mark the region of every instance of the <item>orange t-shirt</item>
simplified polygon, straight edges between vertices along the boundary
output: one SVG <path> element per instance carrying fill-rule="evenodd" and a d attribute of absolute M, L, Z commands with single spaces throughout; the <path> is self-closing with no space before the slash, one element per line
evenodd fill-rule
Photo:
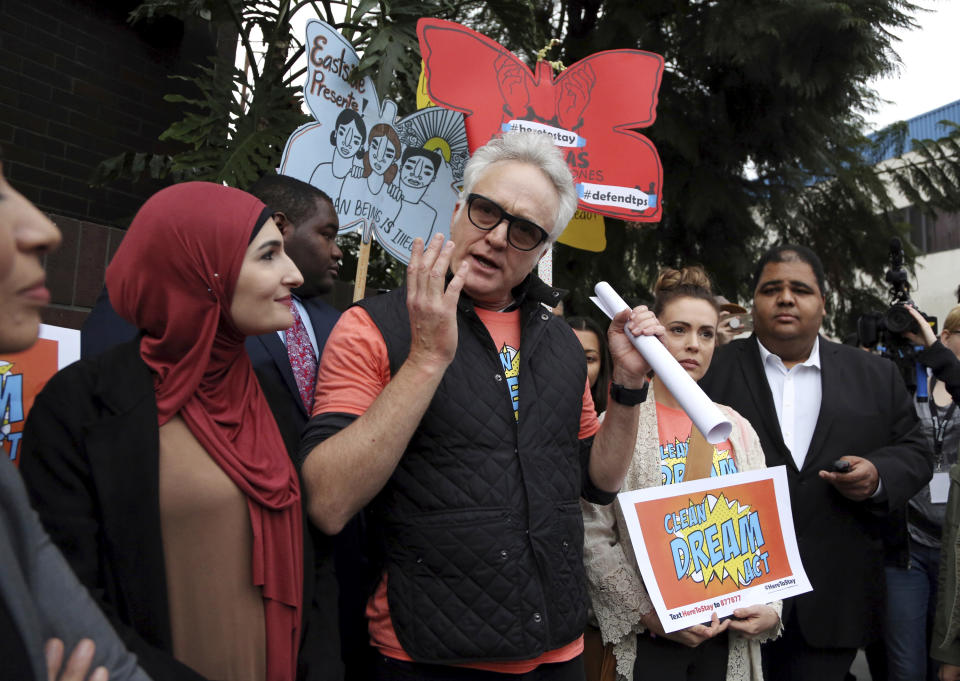
<path fill-rule="evenodd" d="M 374 322 L 362 308 L 352 307 L 343 314 L 327 340 L 318 370 L 317 387 L 313 415 L 338 412 L 360 415 L 369 407 L 390 380 L 389 358 L 385 342 Z M 500 312 L 476 309 L 476 313 L 486 327 L 498 351 L 509 390 L 508 396 L 518 420 L 522 411 L 519 384 L 520 311 Z M 381 580 L 367 604 L 366 613 L 371 642 L 382 654 L 395 659 L 413 661 L 400 644 L 392 623 L 387 595 L 387 576 L 385 571 Z M 583 640 L 580 636 L 573 642 L 529 660 L 463 664 L 458 666 L 502 673 L 522 674 L 531 671 L 542 664 L 569 661 L 583 652 Z M 585 380 L 579 435 L 581 439 L 593 436 L 600 428 L 588 384 Z"/>
<path fill-rule="evenodd" d="M 684 410 L 667 407 L 658 403 L 656 407 L 659 441 L 659 453 L 661 465 L 661 485 L 683 482 L 686 464 L 686 460 L 692 426 L 691 420 Z M 738 472 L 733 450 L 729 440 L 714 445 L 713 462 L 711 470 L 711 477 Z"/>

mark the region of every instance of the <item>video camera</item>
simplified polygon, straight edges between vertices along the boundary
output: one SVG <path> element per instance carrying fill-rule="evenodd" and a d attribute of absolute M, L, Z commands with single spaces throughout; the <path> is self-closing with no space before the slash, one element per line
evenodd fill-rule
<path fill-rule="evenodd" d="M 883 313 L 872 312 L 861 315 L 857 321 L 857 329 L 860 346 L 876 348 L 881 356 L 891 359 L 900 369 L 906 384 L 911 393 L 916 392 L 921 401 L 926 398 L 927 387 L 925 370 L 915 359 L 922 348 L 914 345 L 901 334 L 908 332 L 920 333 L 920 329 L 916 320 L 907 309 L 907 305 L 916 307 L 909 295 L 908 273 L 904 268 L 904 252 L 899 238 L 892 238 L 890 244 L 890 267 L 885 274 L 885 281 L 890 284 L 891 306 Z M 937 318 L 919 312 L 937 333 Z"/>

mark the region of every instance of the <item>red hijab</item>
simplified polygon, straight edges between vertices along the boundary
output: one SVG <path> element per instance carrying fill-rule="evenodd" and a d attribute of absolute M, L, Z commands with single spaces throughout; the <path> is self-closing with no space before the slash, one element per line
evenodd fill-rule
<path fill-rule="evenodd" d="M 269 216 L 263 203 L 244 191 L 211 183 L 189 182 L 163 189 L 149 199 L 137 214 L 106 272 L 106 285 L 117 313 L 143 331 L 139 354 L 153 372 L 160 426 L 179 413 L 204 449 L 247 497 L 253 536 L 253 584 L 262 587 L 266 628 L 268 681 L 292 681 L 295 677 L 302 602 L 303 556 L 300 496 L 297 476 L 244 347 L 244 337 L 231 320 L 230 307 L 241 266 L 252 235 Z"/>

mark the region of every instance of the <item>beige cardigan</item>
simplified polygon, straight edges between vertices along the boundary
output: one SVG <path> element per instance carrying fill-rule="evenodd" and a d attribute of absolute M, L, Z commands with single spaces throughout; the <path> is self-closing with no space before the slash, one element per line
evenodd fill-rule
<path fill-rule="evenodd" d="M 637 567 L 624 520 L 617 503 L 601 507 L 581 500 L 585 527 L 584 559 L 592 607 L 605 643 L 614 643 L 618 679 L 632 679 L 636 652 L 636 634 L 646 631 L 640 617 L 654 609 Z M 646 401 L 640 406 L 639 427 L 632 461 L 623 483 L 622 492 L 660 486 L 661 476 L 656 406 L 652 389 Z M 726 681 L 760 681 L 762 677 L 760 654 L 760 642 L 778 637 L 782 627 L 778 625 L 752 639 L 730 630 Z M 730 439 L 738 471 L 765 468 L 765 461 L 758 437 L 748 422 L 734 410 L 723 405 L 716 405 L 734 424 Z M 781 601 L 769 604 L 780 614 Z"/>

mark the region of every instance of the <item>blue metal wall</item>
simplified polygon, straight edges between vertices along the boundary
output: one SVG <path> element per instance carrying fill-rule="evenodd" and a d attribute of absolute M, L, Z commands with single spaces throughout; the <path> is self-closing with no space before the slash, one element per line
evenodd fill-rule
<path fill-rule="evenodd" d="M 907 131 L 904 150 L 907 151 L 913 148 L 912 140 L 938 139 L 946 136 L 950 133 L 951 128 L 940 123 L 945 120 L 960 124 L 960 100 L 951 103 L 912 118 L 907 121 Z M 890 144 L 885 147 L 877 158 L 871 160 L 875 163 L 897 156 L 895 145 Z M 875 139 L 877 135 L 873 134 L 870 139 Z"/>

